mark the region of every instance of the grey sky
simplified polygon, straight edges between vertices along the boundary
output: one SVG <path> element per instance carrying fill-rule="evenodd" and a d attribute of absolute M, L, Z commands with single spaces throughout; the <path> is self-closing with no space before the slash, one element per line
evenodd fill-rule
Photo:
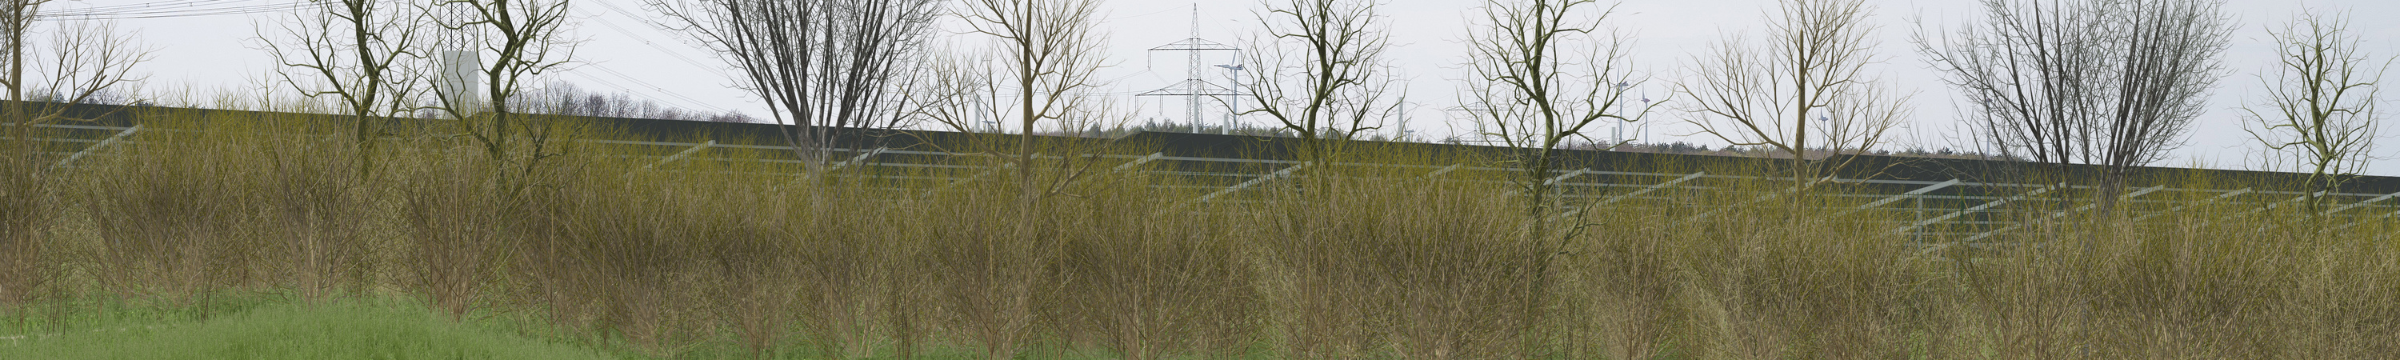
<path fill-rule="evenodd" d="M 585 41 L 576 56 L 583 63 L 555 79 L 602 91 L 625 91 L 695 110 L 736 110 L 760 116 L 766 113 L 756 100 L 732 88 L 720 61 L 649 23 L 651 16 L 637 0 L 579 0 L 575 7 L 581 22 L 572 30 Z M 2246 168 L 2252 154 L 2264 150 L 2239 129 L 2238 108 L 2258 84 L 2254 74 L 2274 60 L 2264 29 L 2281 24 L 2304 7 L 2352 10 L 2353 30 L 2365 36 L 2365 50 L 2378 56 L 2399 55 L 2400 23 L 2400 2 L 2377 0 L 2316 1 L 2230 0 L 2226 7 L 2241 24 L 2225 62 L 2235 73 L 2220 81 L 2209 111 L 2194 122 L 2198 128 L 2187 146 L 2159 165 Z M 139 70 L 151 75 L 142 90 L 149 93 L 211 94 L 249 92 L 261 87 L 272 66 L 264 54 L 247 46 L 256 25 L 278 19 L 267 14 L 117 19 L 121 28 L 140 32 L 143 41 L 156 49 L 155 59 Z M 1719 39 L 1752 34 L 1774 4 L 1772 0 L 1626 0 L 1605 24 L 1634 35 L 1631 60 L 1655 79 L 1635 93 L 1666 100 L 1681 65 Z M 1439 138 L 1466 126 L 1447 124 L 1443 109 L 1456 105 L 1454 88 L 1466 47 L 1459 45 L 1477 1 L 1393 0 L 1383 7 L 1394 38 L 1393 60 L 1404 72 L 1414 108 L 1408 126 L 1421 138 Z M 1153 53 L 1144 50 L 1188 37 L 1192 30 L 1194 2 L 1113 0 L 1104 5 L 1112 66 L 1099 77 L 1112 80 L 1107 92 L 1141 108 L 1140 119 L 1178 120 L 1185 117 L 1180 99 L 1135 98 L 1130 95 L 1184 79 L 1185 59 L 1181 53 Z M 1870 0 L 1879 29 L 1882 78 L 1916 94 L 1908 144 L 1940 148 L 1956 141 L 1952 90 L 1942 85 L 1907 40 L 1917 17 L 1932 26 L 1958 26 L 1976 18 L 1979 5 L 1970 0 Z M 1255 1 L 1203 2 L 1197 12 L 1202 38 L 1234 44 L 1256 25 L 1251 14 L 1263 7 Z M 133 5 L 183 5 L 191 9 L 288 4 L 298 0 L 220 0 L 196 6 L 181 0 L 85 0 L 52 3 L 50 11 Z M 1649 140 L 1717 143 L 1686 135 L 1676 112 L 1654 113 Z M 2367 173 L 2400 176 L 2400 159 L 2378 161 Z M 2389 142 L 2381 156 L 2400 155 L 2400 142 Z M 1230 54 L 1211 54 L 1209 64 L 1231 63 Z M 1210 80 L 1223 84 L 1225 71 L 1209 68 Z M 943 37 L 977 36 L 944 33 Z"/>

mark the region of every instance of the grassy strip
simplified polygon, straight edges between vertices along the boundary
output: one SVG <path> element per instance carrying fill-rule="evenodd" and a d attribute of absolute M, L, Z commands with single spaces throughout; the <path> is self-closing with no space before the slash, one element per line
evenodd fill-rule
<path fill-rule="evenodd" d="M 428 308 L 400 302 L 363 299 L 350 299 L 321 304 L 290 303 L 270 305 L 201 321 L 140 324 L 10 336 L 0 347 L 0 358 L 21 359 L 591 359 L 614 358 L 603 351 L 524 337 L 466 322 L 450 322 Z"/>

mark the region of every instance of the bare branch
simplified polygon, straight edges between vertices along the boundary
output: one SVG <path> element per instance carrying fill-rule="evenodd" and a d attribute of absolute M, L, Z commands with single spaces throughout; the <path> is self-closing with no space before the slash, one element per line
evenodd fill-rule
<path fill-rule="evenodd" d="M 2311 207 L 2320 205 L 2312 194 L 2337 187 L 2371 161 L 2380 125 L 2380 80 L 2392 62 L 2387 59 L 2380 65 L 2359 52 L 2360 35 L 2350 32 L 2345 14 L 2306 13 L 2285 23 L 2281 30 L 2269 29 L 2270 38 L 2277 43 L 2279 63 L 2257 75 L 2266 96 L 2244 107 L 2245 130 L 2276 156 L 2287 156 L 2296 170 L 2310 173 L 2309 190 Z"/>
<path fill-rule="evenodd" d="M 1985 21 L 1944 35 L 1917 34 L 1915 42 L 1975 110 L 1967 120 L 1978 134 L 2006 157 L 2024 158 L 2047 164 L 2085 164 L 2101 166 L 2102 199 L 2113 199 L 2127 170 L 2159 160 L 2182 142 L 2192 119 L 2204 110 L 2206 94 L 2224 72 L 2219 59 L 2234 25 L 2218 0 L 1985 0 Z"/>
<path fill-rule="evenodd" d="M 1401 89 L 1391 77 L 1391 68 L 1383 54 L 1389 43 L 1388 25 L 1381 22 L 1376 3 L 1371 0 L 1284 0 L 1265 3 L 1267 11 L 1256 15 L 1259 25 L 1267 31 L 1264 37 L 1252 40 L 1254 51 L 1247 54 L 1244 71 L 1253 82 L 1241 85 L 1244 94 L 1258 107 L 1241 112 L 1261 114 L 1273 118 L 1307 144 L 1303 156 L 1312 158 L 1326 155 L 1325 141 L 1347 140 L 1382 127 L 1384 122 L 1397 115 Z"/>
<path fill-rule="evenodd" d="M 272 30 L 261 27 L 255 39 L 255 47 L 267 52 L 277 61 L 280 80 L 302 95 L 314 98 L 329 98 L 339 102 L 342 110 L 353 117 L 353 141 L 363 146 L 388 132 L 385 128 L 392 119 L 410 114 L 424 107 L 419 101 L 431 85 L 427 83 L 424 60 L 428 43 L 423 35 L 431 26 L 421 8 L 390 0 L 342 0 L 326 2 L 323 6 L 298 7 Z"/>
<path fill-rule="evenodd" d="M 457 46 L 491 57 L 478 71 L 482 81 L 479 99 L 458 99 L 451 95 L 465 93 L 441 87 L 455 85 L 437 81 L 433 92 L 442 105 L 441 109 L 460 121 L 462 132 L 483 145 L 488 156 L 494 161 L 515 162 L 509 155 L 516 137 L 524 136 L 531 153 L 520 162 L 528 172 L 539 160 L 552 155 L 545 152 L 550 122 L 520 120 L 510 102 L 533 79 L 571 63 L 576 43 L 566 32 L 571 0 L 444 0 L 432 4 L 426 11 L 436 15 L 434 23 L 444 29 L 460 32 L 467 36 Z M 474 113 L 478 109 L 489 110 L 488 114 Z"/>
<path fill-rule="evenodd" d="M 826 160 L 825 152 L 835 128 L 891 128 L 902 122 L 903 106 L 914 98 L 906 97 L 921 49 L 939 12 L 938 2 L 931 0 L 649 0 L 650 7 L 666 15 L 665 27 L 682 32 L 715 53 L 743 75 L 740 86 L 767 102 L 772 119 L 787 126 L 783 136 L 812 167 Z"/>
<path fill-rule="evenodd" d="M 1764 146 L 1788 155 L 1795 184 L 1804 182 L 1843 164 L 1816 162 L 1834 155 L 1865 154 L 1885 141 L 1884 136 L 1908 116 L 1904 99 L 1867 74 L 1867 65 L 1877 62 L 1869 17 L 1872 9 L 1859 0 L 1813 1 L 1786 0 L 1780 4 L 1763 47 L 1733 37 L 1717 45 L 1712 56 L 1696 58 L 1698 83 L 1679 85 L 1679 92 L 1694 97 L 1685 110 L 1700 115 L 1690 121 L 1700 132 L 1740 146 Z"/>

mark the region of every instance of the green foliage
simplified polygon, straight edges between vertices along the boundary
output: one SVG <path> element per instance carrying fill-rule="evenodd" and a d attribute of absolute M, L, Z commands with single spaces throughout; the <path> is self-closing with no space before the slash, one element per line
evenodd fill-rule
<path fill-rule="evenodd" d="M 663 164 L 661 158 L 687 149 L 581 145 L 535 167 L 491 162 L 478 144 L 436 134 L 392 137 L 374 172 L 350 172 L 340 133 L 296 119 L 226 117 L 228 113 L 153 117 L 145 134 L 61 176 L 33 226 L 46 245 L 16 256 L 38 271 L 0 273 L 0 284 L 42 283 L 47 294 L 0 305 L 10 334 L 52 334 L 0 348 L 0 358 L 299 357 L 493 357 L 594 354 L 649 358 L 1601 358 L 2360 358 L 2400 352 L 2399 253 L 2382 218 L 2300 221 L 2295 209 L 2206 201 L 2212 194 L 2155 193 L 2105 214 L 2051 218 L 1979 244 L 1943 243 L 1891 231 L 1918 215 L 1906 210 L 1837 211 L 1880 198 L 1845 183 L 1812 188 L 1819 196 L 1770 197 L 1790 187 L 1775 176 L 1664 189 L 1602 207 L 1589 203 L 1631 190 L 1564 190 L 1546 199 L 1577 209 L 1528 218 L 1507 173 L 1452 155 L 1363 151 L 1200 202 L 1224 186 L 1122 158 L 1042 156 L 1023 162 L 1012 141 L 958 145 L 940 167 L 839 167 L 808 178 L 783 150 L 725 146 Z M 1706 170 L 1710 174 L 1778 174 L 1709 164 L 1658 164 L 1662 172 Z M 1036 154 L 1080 154 L 1101 145 L 1060 142 L 1036 146 Z M 628 136 L 593 131 L 556 134 L 561 143 Z M 2014 205 L 2046 212 L 2078 197 L 2060 196 Z M 242 300 L 241 293 L 292 294 L 275 300 Z M 1135 143 L 1103 153 L 1149 153 Z M 1521 236 L 1538 227 L 1556 236 Z"/>

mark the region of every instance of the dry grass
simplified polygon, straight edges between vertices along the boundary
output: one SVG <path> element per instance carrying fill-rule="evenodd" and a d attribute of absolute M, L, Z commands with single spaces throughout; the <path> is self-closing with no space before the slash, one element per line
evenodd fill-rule
<path fill-rule="evenodd" d="M 285 119 L 221 119 L 165 114 L 135 141 L 44 182 L 10 171 L 0 219 L 0 304 L 28 317 L 40 288 L 67 297 L 97 294 L 189 301 L 227 291 L 287 290 L 304 298 L 419 296 L 454 318 L 495 311 L 533 313 L 650 355 L 863 358 L 964 354 L 985 358 L 1054 357 L 1190 358 L 1194 357 L 1491 359 L 2030 358 L 2377 358 L 2400 351 L 2400 254 L 2382 219 L 2347 228 L 2295 219 L 2293 212 L 2211 204 L 2139 222 L 2124 216 L 2080 218 L 2023 232 L 2018 246 L 1984 249 L 1922 247 L 1875 221 L 1900 214 L 1815 211 L 1857 202 L 1825 193 L 1753 203 L 1756 195 L 1668 191 L 1684 201 L 1598 209 L 1535 228 L 1499 179 L 1459 173 L 1429 179 L 1427 169 L 1326 167 L 1218 202 L 1188 203 L 1200 193 L 1148 187 L 1186 180 L 1064 159 L 1037 160 L 1030 183 L 1005 170 L 958 182 L 876 178 L 868 175 L 974 176 L 981 171 L 846 169 L 808 180 L 756 162 L 699 158 L 653 167 L 654 159 L 588 148 L 536 163 L 494 162 L 482 150 L 442 137 L 395 137 L 369 162 L 332 130 Z M 1452 158 L 1376 153 L 1376 162 L 1447 165 Z M 995 166 L 1005 160 L 966 156 L 959 165 Z M 726 151 L 715 157 L 756 158 L 771 154 Z M 1521 234 L 1528 228 L 1562 229 L 1558 234 Z"/>

